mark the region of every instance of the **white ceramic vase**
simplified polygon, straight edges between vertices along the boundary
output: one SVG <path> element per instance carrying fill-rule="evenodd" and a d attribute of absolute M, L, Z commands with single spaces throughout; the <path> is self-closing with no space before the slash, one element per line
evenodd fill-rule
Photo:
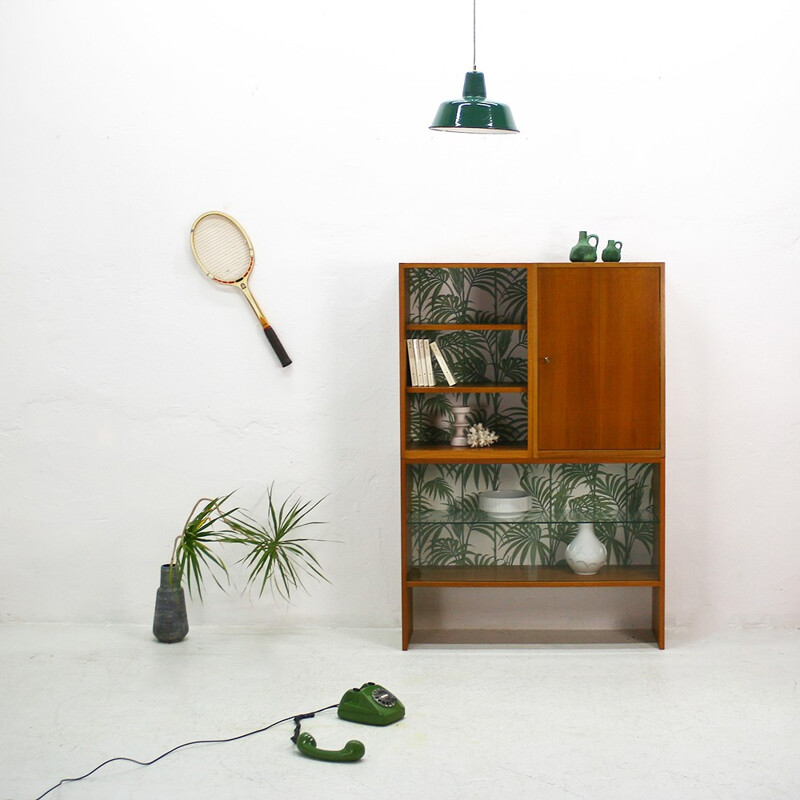
<path fill-rule="evenodd" d="M 578 532 L 572 541 L 567 547 L 565 556 L 568 564 L 575 573 L 581 575 L 595 575 L 607 562 L 607 552 L 605 547 L 595 534 L 594 529 L 594 523 L 584 522 L 579 524 Z"/>
<path fill-rule="evenodd" d="M 450 442 L 452 446 L 467 446 L 466 432 L 469 425 L 467 419 L 470 409 L 468 406 L 455 406 L 451 409 L 454 417 L 453 430 L 453 435 Z"/>

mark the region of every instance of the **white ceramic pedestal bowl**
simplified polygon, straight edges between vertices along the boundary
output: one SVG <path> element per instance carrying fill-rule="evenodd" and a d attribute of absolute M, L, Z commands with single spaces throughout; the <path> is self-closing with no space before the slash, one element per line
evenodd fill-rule
<path fill-rule="evenodd" d="M 513 518 L 530 510 L 531 496 L 521 490 L 496 490 L 479 493 L 479 508 L 492 518 L 501 519 Z"/>

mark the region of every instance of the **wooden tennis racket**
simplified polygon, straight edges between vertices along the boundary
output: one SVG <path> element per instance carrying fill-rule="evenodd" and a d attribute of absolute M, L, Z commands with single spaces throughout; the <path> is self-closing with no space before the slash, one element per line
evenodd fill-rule
<path fill-rule="evenodd" d="M 235 285 L 241 290 L 261 323 L 267 339 L 284 367 L 292 363 L 273 328 L 269 323 L 249 289 L 247 280 L 254 266 L 254 251 L 248 235 L 239 223 L 228 215 L 217 211 L 203 213 L 193 224 L 190 237 L 192 251 L 197 263 L 206 275 L 216 282 L 226 285 Z"/>

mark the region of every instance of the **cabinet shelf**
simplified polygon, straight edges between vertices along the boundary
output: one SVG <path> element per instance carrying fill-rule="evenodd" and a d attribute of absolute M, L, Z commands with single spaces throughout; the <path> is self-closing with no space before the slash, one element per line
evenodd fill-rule
<path fill-rule="evenodd" d="M 519 384 L 457 384 L 453 385 L 441 384 L 434 386 L 407 386 L 406 391 L 410 393 L 460 394 L 475 393 L 489 394 L 494 393 L 516 393 L 520 394 L 526 392 L 528 388 L 527 385 Z"/>
<path fill-rule="evenodd" d="M 529 448 L 527 443 L 521 443 L 498 445 L 482 448 L 458 447 L 445 444 L 410 443 L 405 446 L 403 453 L 404 458 L 409 462 L 437 461 L 442 462 L 499 462 L 508 463 L 529 461 Z"/>
<path fill-rule="evenodd" d="M 657 521 L 652 514 L 643 514 L 636 516 L 621 513 L 614 516 L 605 516 L 601 518 L 589 515 L 568 515 L 558 518 L 546 513 L 531 511 L 503 518 L 491 516 L 487 513 L 479 510 L 447 511 L 434 511 L 416 512 L 412 510 L 408 518 L 408 525 L 427 525 L 431 524 L 444 525 L 458 524 L 463 525 L 495 525 L 502 526 L 527 524 L 548 525 L 576 525 L 583 523 L 625 525 L 634 525 L 655 524 Z"/>
<path fill-rule="evenodd" d="M 527 325 L 520 323 L 414 323 L 410 323 L 405 326 L 406 331 L 518 331 L 523 331 L 527 329 Z"/>
<path fill-rule="evenodd" d="M 550 566 L 526 566 L 499 565 L 487 566 L 410 567 L 407 572 L 406 583 L 409 587 L 599 587 L 657 587 L 661 585 L 658 568 L 651 566 L 606 566 L 596 575 L 576 575 L 568 567 Z"/>

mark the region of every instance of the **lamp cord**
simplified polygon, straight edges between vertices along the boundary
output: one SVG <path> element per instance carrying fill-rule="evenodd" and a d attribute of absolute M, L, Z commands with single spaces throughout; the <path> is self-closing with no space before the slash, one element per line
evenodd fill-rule
<path fill-rule="evenodd" d="M 476 50 L 476 0 L 473 0 L 473 71 L 477 71 Z"/>

